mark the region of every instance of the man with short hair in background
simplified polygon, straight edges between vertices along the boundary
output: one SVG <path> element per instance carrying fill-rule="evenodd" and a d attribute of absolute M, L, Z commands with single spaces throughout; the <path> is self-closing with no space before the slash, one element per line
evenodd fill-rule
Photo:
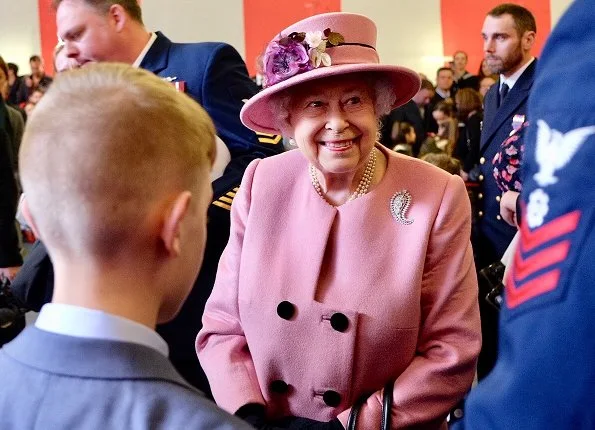
<path fill-rule="evenodd" d="M 448 67 L 442 67 L 437 70 L 435 93 L 429 104 L 427 105 L 427 109 L 425 117 L 425 127 L 427 132 L 437 133 L 438 129 L 437 121 L 434 119 L 431 113 L 439 102 L 444 101 L 454 102 L 454 92 L 453 88 L 454 80 L 454 74 L 452 69 Z"/>
<path fill-rule="evenodd" d="M 454 82 L 453 86 L 455 93 L 458 89 L 467 88 L 471 88 L 477 91 L 479 90 L 479 82 L 478 77 L 472 74 L 466 70 L 467 65 L 468 61 L 468 56 L 466 52 L 460 50 L 455 52 L 453 56 L 453 64 Z"/>
<path fill-rule="evenodd" d="M 27 89 L 27 97 L 31 95 L 35 90 L 39 89 L 46 90 L 49 86 L 53 79 L 49 76 L 45 74 L 45 67 L 41 58 L 39 55 L 34 55 L 30 57 L 29 61 L 31 72 L 32 73 L 24 78 L 25 86 Z"/>
<path fill-rule="evenodd" d="M 392 149 L 395 140 L 399 131 L 399 123 L 406 122 L 413 126 L 416 136 L 416 140 L 412 147 L 413 155 L 417 156 L 423 142 L 426 138 L 427 132 L 424 119 L 427 115 L 432 115 L 428 111 L 427 107 L 434 95 L 434 86 L 428 79 L 422 79 L 420 89 L 412 99 L 408 103 L 393 110 L 383 119 L 382 136 L 382 143 L 386 146 Z"/>
<path fill-rule="evenodd" d="M 500 202 L 502 193 L 498 187 L 494 177 L 492 161 L 509 135 L 527 120 L 527 103 L 532 85 L 537 62 L 531 52 L 535 42 L 536 32 L 535 19 L 529 10 L 516 4 L 502 4 L 491 10 L 486 16 L 482 31 L 485 59 L 492 72 L 499 75 L 499 81 L 491 87 L 484 99 L 484 116 L 480 147 L 480 198 L 477 205 L 478 213 L 476 234 L 473 241 L 477 269 L 479 270 L 501 259 L 517 230 L 506 222 L 500 215 Z M 482 316 L 483 345 L 478 364 L 478 375 L 480 379 L 486 376 L 493 367 L 497 352 L 498 313 L 480 296 L 480 309 Z"/>

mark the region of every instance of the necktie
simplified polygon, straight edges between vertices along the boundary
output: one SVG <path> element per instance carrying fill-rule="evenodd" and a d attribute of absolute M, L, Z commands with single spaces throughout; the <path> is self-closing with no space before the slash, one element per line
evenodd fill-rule
<path fill-rule="evenodd" d="M 500 91 L 500 105 L 502 104 L 505 98 L 509 91 L 509 88 L 507 84 L 505 83 L 501 86 Z"/>

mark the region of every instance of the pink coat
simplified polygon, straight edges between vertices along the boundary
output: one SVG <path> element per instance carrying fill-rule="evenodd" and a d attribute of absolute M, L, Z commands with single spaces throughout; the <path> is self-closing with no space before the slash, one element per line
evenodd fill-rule
<path fill-rule="evenodd" d="M 250 164 L 232 207 L 231 237 L 220 261 L 216 282 L 203 317 L 203 327 L 196 341 L 197 352 L 219 406 L 232 413 L 246 403 L 264 403 L 271 418 L 291 415 L 326 421 L 338 416 L 345 426 L 352 405 L 363 393 L 373 393 L 361 409 L 358 429 L 380 428 L 383 385 L 394 379 L 393 428 L 425 423 L 429 429 L 443 426 L 447 412 L 471 387 L 481 342 L 477 284 L 470 241 L 470 203 L 462 180 L 424 162 L 382 149 L 388 159 L 387 171 L 381 182 L 370 193 L 336 208 L 327 204 L 315 191 L 310 181 L 307 162 L 298 149 Z M 395 221 L 388 207 L 392 195 L 406 189 L 413 198 L 405 217 L 415 220 L 408 225 Z"/>

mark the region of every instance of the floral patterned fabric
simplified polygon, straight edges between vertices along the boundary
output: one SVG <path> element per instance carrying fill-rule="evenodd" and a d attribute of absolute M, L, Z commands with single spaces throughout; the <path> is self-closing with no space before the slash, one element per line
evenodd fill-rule
<path fill-rule="evenodd" d="M 525 128 L 530 124 L 526 121 L 505 140 L 501 145 L 500 151 L 496 154 L 493 160 L 493 174 L 497 185 L 502 192 L 509 191 L 507 190 L 520 192 L 522 188 L 520 177 L 520 169 L 524 147 L 523 137 Z"/>

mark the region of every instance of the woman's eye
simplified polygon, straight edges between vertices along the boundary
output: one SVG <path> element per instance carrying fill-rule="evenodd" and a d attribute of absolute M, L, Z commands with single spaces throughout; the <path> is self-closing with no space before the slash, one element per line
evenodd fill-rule
<path fill-rule="evenodd" d="M 321 101 L 312 101 L 307 104 L 307 107 L 311 107 L 315 108 L 320 107 L 323 105 Z"/>
<path fill-rule="evenodd" d="M 361 98 L 358 96 L 353 96 L 348 99 L 346 103 L 347 105 L 351 105 L 360 104 L 361 102 Z"/>

